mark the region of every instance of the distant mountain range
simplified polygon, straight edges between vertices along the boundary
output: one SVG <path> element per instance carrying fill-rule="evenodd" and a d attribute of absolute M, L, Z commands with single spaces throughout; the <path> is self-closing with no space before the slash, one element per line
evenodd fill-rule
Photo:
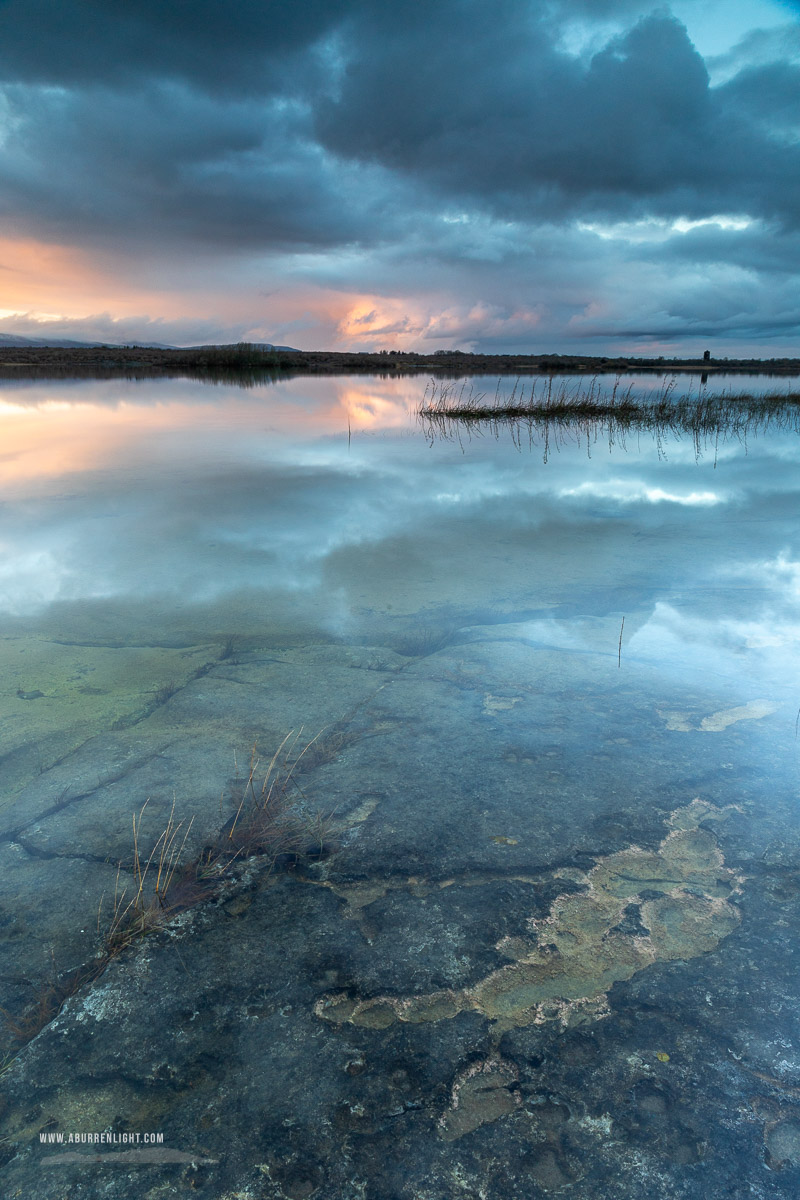
<path fill-rule="evenodd" d="M 58 347 L 62 348 L 69 347 L 87 347 L 99 345 L 99 343 L 94 343 L 62 339 L 30 338 L 12 334 L 0 334 L 0 347 Z"/>
<path fill-rule="evenodd" d="M 218 344 L 209 344 L 187 347 L 178 347 L 161 343 L 149 342 L 115 343 L 49 338 L 33 338 L 17 335 L 0 333 L 0 347 L 29 348 L 33 347 L 66 348 L 98 348 L 111 345 L 126 346 L 136 346 L 144 348 L 209 350 L 214 349 L 229 349 L 242 343 Z M 250 348 L 266 351 L 295 351 L 294 347 L 264 343 L 245 343 Z"/>

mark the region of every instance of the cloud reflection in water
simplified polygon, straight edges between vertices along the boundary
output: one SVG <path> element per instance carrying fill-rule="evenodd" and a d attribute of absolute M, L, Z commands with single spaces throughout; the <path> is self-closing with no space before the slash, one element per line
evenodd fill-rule
<path fill-rule="evenodd" d="M 490 620 L 525 620 L 532 640 L 597 652 L 595 633 L 582 641 L 580 620 L 628 615 L 626 655 L 674 669 L 787 679 L 797 665 L 799 552 L 796 523 L 800 443 L 789 431 L 719 447 L 715 457 L 699 458 L 686 440 L 660 449 L 643 437 L 624 448 L 565 443 L 543 463 L 540 455 L 507 440 L 482 437 L 427 444 L 412 415 L 425 385 L 420 379 L 297 379 L 244 392 L 186 381 L 98 381 L 3 389 L 5 449 L 0 465 L 6 500 L 0 512 L 0 604 L 10 627 L 134 638 L 154 623 L 169 631 L 269 634 L 271 629 L 357 638 L 374 635 L 401 617 L 437 613 L 463 627 Z"/>

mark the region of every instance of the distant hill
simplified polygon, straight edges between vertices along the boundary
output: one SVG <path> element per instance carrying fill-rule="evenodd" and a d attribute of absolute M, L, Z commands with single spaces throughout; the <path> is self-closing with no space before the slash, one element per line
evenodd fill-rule
<path fill-rule="evenodd" d="M 268 343 L 237 343 L 196 345 L 178 347 L 166 344 L 153 342 L 128 342 L 116 343 L 49 338 L 32 338 L 19 335 L 0 333 L 0 347 L 19 348 L 100 348 L 108 346 L 145 348 L 150 349 L 188 349 L 200 351 L 206 350 L 232 350 L 240 347 L 257 351 L 282 351 L 299 352 L 293 347 Z"/>
<path fill-rule="evenodd" d="M 44 348 L 98 348 L 111 344 L 106 342 L 86 341 L 50 338 L 31 338 L 13 334 L 6 334 L 0 333 L 0 347 L 21 348 L 39 347 Z M 165 344 L 148 342 L 139 344 L 148 348 L 169 349 L 173 348 Z"/>

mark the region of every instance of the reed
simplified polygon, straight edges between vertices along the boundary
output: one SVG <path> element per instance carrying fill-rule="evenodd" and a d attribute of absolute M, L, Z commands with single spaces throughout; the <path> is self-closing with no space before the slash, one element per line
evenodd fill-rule
<path fill-rule="evenodd" d="M 691 436 L 698 454 L 709 439 L 741 438 L 773 428 L 800 431 L 800 393 L 785 391 L 755 395 L 745 392 L 712 393 L 703 387 L 696 393 L 677 394 L 677 376 L 673 376 L 651 395 L 637 395 L 634 383 L 623 384 L 619 376 L 612 388 L 604 388 L 596 381 L 538 380 L 526 387 L 517 380 L 510 394 L 501 394 L 499 384 L 493 400 L 469 387 L 430 381 L 418 413 L 428 436 L 457 437 L 461 429 L 498 433 L 509 428 L 516 440 L 527 430 L 531 440 L 543 439 L 546 447 L 559 441 L 562 436 L 577 439 L 607 438 L 611 444 L 623 441 L 625 433 L 648 432 L 657 438 Z"/>

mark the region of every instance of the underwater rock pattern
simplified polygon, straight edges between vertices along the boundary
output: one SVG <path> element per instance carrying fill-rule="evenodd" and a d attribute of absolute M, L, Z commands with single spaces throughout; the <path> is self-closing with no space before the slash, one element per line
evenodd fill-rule
<path fill-rule="evenodd" d="M 0 637 L 0 726 L 3 732 L 3 790 L 0 805 L 3 826 L 14 819 L 10 801 L 51 767 L 63 761 L 95 735 L 129 728 L 145 720 L 191 680 L 203 675 L 217 655 L 216 646 L 203 645 L 189 647 L 74 645 L 36 636 L 18 637 Z"/>
<path fill-rule="evenodd" d="M 796 843 L 786 836 L 786 812 L 795 810 L 770 759 L 768 722 L 748 721 L 703 742 L 698 765 L 694 739 L 663 729 L 658 706 L 701 714 L 724 710 L 725 696 L 667 692 L 657 674 L 609 702 L 602 670 L 517 641 L 482 641 L 438 653 L 397 671 L 387 651 L 326 647 L 263 652 L 219 663 L 136 726 L 103 737 L 25 790 L 7 858 L 33 856 L 42 874 L 67 867 L 94 820 L 93 850 L 117 832 L 100 814 L 128 814 L 135 801 L 171 803 L 172 779 L 203 802 L 203 821 L 215 829 L 233 730 L 241 747 L 273 744 L 279 722 L 324 727 L 324 713 L 353 719 L 308 757 L 303 793 L 333 815 L 331 858 L 269 875 L 250 863 L 225 892 L 116 959 L 15 1056 L 13 1045 L 0 1080 L 0 1191 L 32 1200 L 157 1198 L 171 1189 L 210 1200 L 356 1197 L 405 1200 L 525 1200 L 568 1190 L 598 1200 L 667 1195 L 684 1200 L 712 1194 L 772 1198 L 797 1194 L 795 1066 L 785 1042 L 796 1027 L 795 982 L 783 925 L 796 901 Z M 39 1144 L 40 1131 L 163 1130 L 168 1160 L 58 1161 L 59 1147 Z M 75 893 L 76 930 L 96 937 L 97 900 Z M 724 769 L 739 731 L 747 733 L 752 772 Z M 67 774 L 73 783 L 63 809 L 56 809 Z M 507 707 L 482 711 L 487 691 Z M 564 727 L 565 705 L 581 717 Z"/>
<path fill-rule="evenodd" d="M 744 720 L 759 720 L 777 711 L 780 706 L 768 700 L 758 699 L 732 708 L 720 710 L 703 717 L 698 722 L 689 712 L 675 711 L 658 711 L 664 721 L 668 730 L 680 732 L 722 732 L 730 726 Z"/>
<path fill-rule="evenodd" d="M 625 980 L 657 961 L 684 960 L 711 951 L 739 925 L 740 913 L 729 899 L 742 888 L 742 878 L 726 867 L 714 837 L 699 825 L 721 812 L 698 799 L 671 815 L 671 830 L 655 852 L 632 846 L 599 860 L 591 872 L 561 872 L 585 890 L 557 896 L 544 920 L 529 920 L 529 934 L 501 939 L 496 948 L 512 962 L 469 987 L 406 997 L 384 996 L 360 1000 L 347 995 L 329 995 L 316 1002 L 316 1015 L 331 1023 L 384 1028 L 396 1021 L 412 1024 L 442 1020 L 473 1010 L 492 1020 L 496 1032 L 555 1019 L 567 1026 L 598 1018 L 605 1014 L 605 995 L 614 983 Z"/>
<path fill-rule="evenodd" d="M 484 1060 L 471 1064 L 458 1074 L 452 1088 L 450 1105 L 439 1121 L 439 1135 L 446 1141 L 457 1140 L 480 1126 L 512 1113 L 521 1103 L 521 1097 L 510 1088 L 518 1080 L 518 1072 L 514 1065 L 495 1055 Z"/>

